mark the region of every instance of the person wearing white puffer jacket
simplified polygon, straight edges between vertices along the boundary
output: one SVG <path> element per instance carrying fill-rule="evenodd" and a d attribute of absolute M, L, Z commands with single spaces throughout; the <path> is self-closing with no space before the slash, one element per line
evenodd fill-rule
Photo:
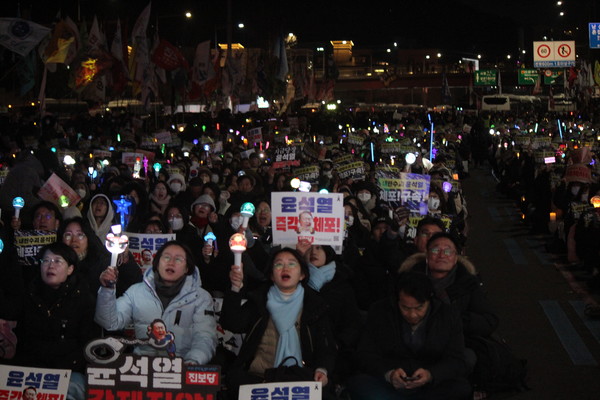
<path fill-rule="evenodd" d="M 109 331 L 120 330 L 133 322 L 135 329 L 136 339 L 148 339 L 149 328 L 158 320 L 162 320 L 166 330 L 174 336 L 175 355 L 182 358 L 187 365 L 203 365 L 209 363 L 214 356 L 217 343 L 213 301 L 209 293 L 201 287 L 199 271 L 194 264 L 192 254 L 186 245 L 177 241 L 169 241 L 157 253 L 153 261 L 153 266 L 145 272 L 143 282 L 132 285 L 121 297 L 116 298 L 115 291 L 111 286 L 119 278 L 112 268 L 107 268 L 100 276 L 101 287 L 98 292 L 95 317 L 97 323 Z M 173 349 L 160 349 L 147 345 L 136 345 L 134 352 L 141 355 L 168 355 Z"/>

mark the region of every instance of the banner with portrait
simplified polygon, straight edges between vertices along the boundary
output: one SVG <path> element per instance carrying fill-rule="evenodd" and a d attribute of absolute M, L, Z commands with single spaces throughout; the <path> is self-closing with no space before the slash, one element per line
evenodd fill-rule
<path fill-rule="evenodd" d="M 342 193 L 292 192 L 272 192 L 271 197 L 271 203 L 273 227 L 273 244 L 289 245 L 293 246 L 300 241 L 306 240 L 313 244 L 336 246 L 342 246 L 344 235 L 344 218 L 343 197 Z"/>
<path fill-rule="evenodd" d="M 168 241 L 175 240 L 176 236 L 176 233 L 166 234 L 152 234 L 125 232 L 129 239 L 129 249 L 138 265 L 139 265 L 143 272 L 152 266 L 152 262 L 158 250 Z"/>
<path fill-rule="evenodd" d="M 43 368 L 36 368 L 4 365 L 0 365 L 0 399 L 31 400 L 65 400 L 67 395 L 68 387 L 71 375 L 71 370 Z"/>

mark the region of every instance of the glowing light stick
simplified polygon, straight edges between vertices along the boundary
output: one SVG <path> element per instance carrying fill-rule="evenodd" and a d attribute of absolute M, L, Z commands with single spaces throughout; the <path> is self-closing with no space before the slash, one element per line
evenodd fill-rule
<path fill-rule="evenodd" d="M 300 182 L 301 182 L 299 178 L 293 178 L 290 182 L 290 186 L 294 189 L 296 190 L 297 189 L 300 187 Z"/>
<path fill-rule="evenodd" d="M 560 119 L 557 119 L 558 129 L 559 127 L 559 132 L 561 140 L 563 139 L 563 137 L 561 123 Z"/>
<path fill-rule="evenodd" d="M 13 206 L 15 210 L 15 217 L 18 218 L 19 218 L 20 212 L 20 210 L 24 207 L 25 203 L 24 199 L 21 197 L 15 197 L 13 200 Z"/>
<path fill-rule="evenodd" d="M 62 208 L 66 208 L 69 207 L 70 203 L 70 202 L 69 198 L 65 195 L 61 195 L 59 198 L 59 204 Z"/>
<path fill-rule="evenodd" d="M 216 240 L 216 237 L 213 232 L 208 232 L 204 237 L 205 242 L 207 242 L 211 247 L 212 249 L 213 243 L 213 241 Z M 210 255 L 212 255 L 212 251 L 211 249 L 211 253 Z"/>
<path fill-rule="evenodd" d="M 234 233 L 231 237 L 229 241 L 229 245 L 231 250 L 234 254 L 234 265 L 241 266 L 241 258 L 242 254 L 246 249 L 247 243 L 246 239 L 244 235 L 239 233 Z"/>
<path fill-rule="evenodd" d="M 590 202 L 593 206 L 595 208 L 600 208 L 600 196 L 593 196 L 590 200 Z"/>
<path fill-rule="evenodd" d="M 250 218 L 254 215 L 255 211 L 255 207 L 252 203 L 248 202 L 245 202 L 241 207 L 240 212 L 243 217 L 242 227 L 245 229 L 248 227 L 248 222 Z"/>
<path fill-rule="evenodd" d="M 452 189 L 452 184 L 449 182 L 445 181 L 444 183 L 443 181 L 442 187 L 444 192 L 449 193 Z"/>
<path fill-rule="evenodd" d="M 4 244 L 1 238 L 0 241 L 0 254 L 2 253 L 4 248 Z"/>
<path fill-rule="evenodd" d="M 153 168 L 154 169 L 156 178 L 158 178 L 159 174 L 159 172 L 161 169 L 161 164 L 157 162 L 158 163 L 154 163 Z"/>
<path fill-rule="evenodd" d="M 118 255 L 122 253 L 126 250 L 128 243 L 128 238 L 125 234 L 121 234 L 122 230 L 121 225 L 112 225 L 111 228 L 112 232 L 108 233 L 106 237 L 105 245 L 107 249 L 111 254 L 111 262 L 109 266 L 116 267 L 118 259 Z"/>
<path fill-rule="evenodd" d="M 132 202 L 124 197 L 123 194 L 119 200 L 113 200 L 113 202 L 116 206 L 117 207 L 117 211 L 120 215 L 120 222 L 122 227 L 126 227 L 126 218 L 129 214 L 129 208 L 132 204 Z"/>
<path fill-rule="evenodd" d="M 147 158 L 145 156 L 143 160 L 143 165 L 145 173 L 145 176 L 149 175 L 148 174 L 148 166 L 149 162 Z"/>
<path fill-rule="evenodd" d="M 139 173 L 141 169 L 141 161 L 139 157 L 137 157 L 134 164 L 133 175 L 134 178 L 139 178 Z"/>

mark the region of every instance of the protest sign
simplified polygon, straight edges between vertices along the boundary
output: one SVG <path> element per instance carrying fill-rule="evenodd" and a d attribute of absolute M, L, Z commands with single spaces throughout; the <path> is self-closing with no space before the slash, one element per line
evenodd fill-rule
<path fill-rule="evenodd" d="M 37 256 L 41 248 L 46 245 L 56 242 L 57 238 L 56 232 L 41 231 L 35 230 L 14 230 L 14 243 L 16 252 L 20 262 L 23 265 L 37 265 Z"/>
<path fill-rule="evenodd" d="M 40 400 L 65 400 L 67 393 L 71 374 L 70 370 L 44 368 L 35 368 L 5 365 L 0 365 L 0 399 L 12 399 L 19 400 L 24 398 L 23 394 L 26 389 L 31 390 L 35 392 L 35 399 Z"/>
<path fill-rule="evenodd" d="M 246 138 L 247 136 L 249 142 L 254 144 L 263 142 L 262 127 L 257 127 L 255 128 L 249 129 L 246 133 Z"/>
<path fill-rule="evenodd" d="M 355 181 L 360 181 L 366 179 L 366 171 L 365 166 L 363 161 L 357 161 L 342 165 L 337 168 L 338 176 L 340 180 L 351 179 Z"/>
<path fill-rule="evenodd" d="M 284 168 L 291 166 L 300 166 L 300 157 L 296 154 L 298 146 L 287 146 L 285 147 L 280 147 L 276 148 L 274 153 L 273 160 L 273 167 L 277 169 Z"/>
<path fill-rule="evenodd" d="M 273 244 L 295 244 L 301 240 L 305 240 L 315 244 L 320 244 L 340 247 L 343 243 L 344 231 L 344 220 L 343 197 L 342 193 L 290 192 L 272 192 L 271 197 L 273 229 Z"/>
<path fill-rule="evenodd" d="M 164 399 L 201 400 L 216 400 L 221 384 L 220 367 L 208 365 L 184 365 L 182 358 L 156 357 L 142 356 L 127 354 L 108 364 L 92 364 L 87 369 L 87 399 L 92 400 L 121 399 L 152 400 Z"/>
<path fill-rule="evenodd" d="M 53 173 L 40 189 L 37 194 L 39 198 L 52 202 L 61 207 L 61 202 L 60 200 L 61 196 L 66 196 L 69 202 L 69 205 L 76 205 L 80 201 L 81 197 L 65 182 L 54 173 Z"/>
<path fill-rule="evenodd" d="M 152 262 L 158 250 L 168 241 L 175 240 L 176 236 L 174 233 L 170 234 L 150 234 L 127 232 L 125 233 L 129 239 L 129 249 L 138 265 L 140 265 L 143 272 L 147 269 L 152 267 Z"/>
<path fill-rule="evenodd" d="M 378 185 L 380 189 L 380 196 L 381 200 L 388 202 L 395 206 L 400 204 L 408 208 L 410 212 L 422 215 L 427 214 L 427 203 L 430 187 L 430 176 L 411 173 L 401 173 L 395 177 L 391 177 L 381 174 L 378 170 Z"/>
<path fill-rule="evenodd" d="M 299 180 L 310 182 L 311 184 L 315 184 L 318 182 L 320 174 L 320 167 L 317 165 L 308 165 L 303 167 L 294 169 L 294 174 Z"/>
<path fill-rule="evenodd" d="M 411 214 L 408 219 L 407 228 L 405 234 L 405 239 L 409 240 L 413 240 L 416 238 L 417 228 L 418 223 L 425 217 L 421 215 Z M 449 230 L 452 223 L 452 219 L 446 215 L 441 215 L 439 219 L 443 224 L 447 232 Z"/>
<path fill-rule="evenodd" d="M 277 383 L 266 383 L 240 386 L 239 393 L 239 400 L 280 400 L 284 399 L 289 400 L 322 400 L 322 386 L 321 382 L 279 382 Z"/>

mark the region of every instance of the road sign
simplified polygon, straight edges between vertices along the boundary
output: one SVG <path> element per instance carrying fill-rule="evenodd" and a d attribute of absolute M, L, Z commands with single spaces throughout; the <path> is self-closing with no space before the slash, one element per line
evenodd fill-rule
<path fill-rule="evenodd" d="M 589 47 L 593 49 L 600 49 L 600 23 L 589 23 Z"/>
<path fill-rule="evenodd" d="M 521 85 L 535 85 L 536 82 L 538 78 L 539 74 L 537 69 L 523 69 L 523 68 L 518 70 L 518 84 Z"/>
<path fill-rule="evenodd" d="M 474 84 L 476 86 L 493 86 L 497 84 L 497 70 L 493 69 L 487 70 L 481 70 L 475 71 L 475 75 Z"/>
<path fill-rule="evenodd" d="M 576 57 L 575 52 L 575 41 L 537 41 L 533 43 L 534 67 L 539 68 L 557 68 L 575 66 Z"/>

